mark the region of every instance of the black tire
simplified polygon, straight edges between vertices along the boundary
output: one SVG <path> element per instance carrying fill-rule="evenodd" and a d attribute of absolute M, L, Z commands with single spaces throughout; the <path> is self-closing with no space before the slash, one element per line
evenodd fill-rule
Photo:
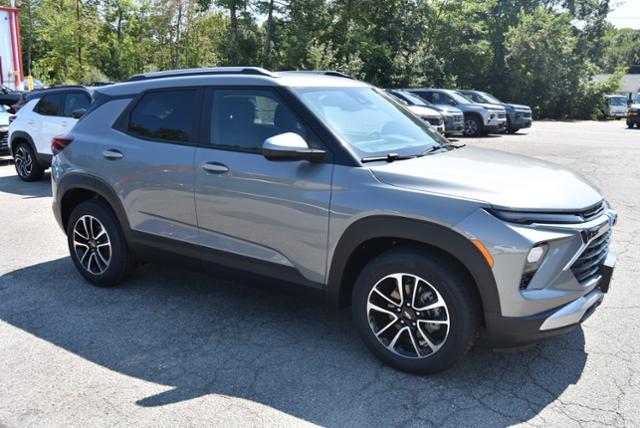
<path fill-rule="evenodd" d="M 119 284 L 133 272 L 136 264 L 130 253 L 126 240 L 116 216 L 107 204 L 99 200 L 90 200 L 81 203 L 72 211 L 66 227 L 70 255 L 77 269 L 84 278 L 94 285 L 101 287 L 113 287 Z M 85 237 L 91 237 L 89 230 L 93 231 L 95 235 L 99 235 L 102 228 L 110 245 L 108 254 L 106 248 L 99 248 L 107 242 L 102 234 L 99 238 L 87 240 L 94 242 L 83 247 L 78 245 L 77 242 L 85 242 Z M 95 219 L 98 222 L 88 223 L 91 219 Z M 109 254 L 108 263 L 104 261 Z M 86 247 L 87 254 L 82 250 Z M 87 258 L 89 264 L 87 268 Z"/>
<path fill-rule="evenodd" d="M 483 125 L 481 121 L 475 116 L 465 116 L 465 120 L 464 135 L 466 137 L 480 137 L 483 133 Z"/>
<path fill-rule="evenodd" d="M 479 334 L 480 318 L 480 306 L 474 286 L 466 276 L 460 273 L 459 267 L 446 257 L 431 253 L 423 248 L 407 246 L 388 251 L 370 261 L 358 276 L 352 295 L 352 316 L 362 339 L 370 350 L 385 363 L 400 370 L 416 374 L 428 374 L 443 371 L 456 363 L 470 350 Z M 377 329 L 380 336 L 390 344 L 399 332 L 408 327 L 413 333 L 405 330 L 396 342 L 403 346 L 414 343 L 413 348 L 419 358 L 412 358 L 391 350 L 379 340 L 373 330 L 377 328 L 375 319 L 380 313 L 376 311 L 368 312 L 369 298 L 377 300 L 380 296 L 373 292 L 374 286 L 389 285 L 381 280 L 389 275 L 399 273 L 410 274 L 401 278 L 403 282 L 407 279 L 410 284 L 413 275 L 425 281 L 418 289 L 422 300 L 427 291 L 432 295 L 437 295 L 435 302 L 442 298 L 446 305 L 444 312 L 449 323 L 446 335 L 438 329 L 435 333 L 445 337 L 434 352 L 423 352 L 432 348 L 427 345 L 415 345 L 414 338 L 425 335 L 410 320 L 410 314 L 405 314 L 404 307 L 407 299 L 403 300 L 401 314 L 396 312 L 397 322 L 385 313 L 390 327 Z M 425 316 L 426 312 L 420 313 L 420 308 L 411 301 L 413 314 Z M 399 310 L 386 299 L 387 305 L 386 309 L 393 308 L 392 313 Z M 429 333 L 431 340 L 435 343 L 434 336 Z M 385 319 L 380 325 L 388 323 Z M 373 303 L 377 306 L 380 300 Z M 428 343 L 423 339 L 419 339 L 424 343 Z"/>
<path fill-rule="evenodd" d="M 19 142 L 13 152 L 14 164 L 17 174 L 22 181 L 31 182 L 41 180 L 44 174 L 45 169 L 38 163 L 36 155 L 30 144 L 26 142 Z"/>

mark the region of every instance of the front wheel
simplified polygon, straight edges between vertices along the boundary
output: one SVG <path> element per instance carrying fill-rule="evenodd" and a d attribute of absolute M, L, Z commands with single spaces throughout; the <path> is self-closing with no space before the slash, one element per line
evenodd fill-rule
<path fill-rule="evenodd" d="M 40 180 L 44 174 L 44 169 L 38 163 L 35 153 L 30 145 L 25 142 L 21 142 L 16 146 L 14 154 L 14 163 L 16 171 L 20 179 L 29 182 Z"/>
<path fill-rule="evenodd" d="M 464 135 L 467 137 L 477 137 L 481 135 L 483 131 L 483 127 L 481 122 L 478 118 L 473 116 L 465 117 L 464 130 Z"/>
<path fill-rule="evenodd" d="M 68 244 L 71 257 L 76 267 L 85 279 L 94 285 L 101 287 L 113 287 L 122 282 L 134 269 L 135 263 L 131 256 L 123 233 L 115 215 L 108 205 L 98 200 L 89 200 L 78 205 L 72 212 L 67 224 L 67 230 Z"/>
<path fill-rule="evenodd" d="M 472 286 L 469 281 L 450 260 L 417 247 L 408 247 L 392 250 L 372 260 L 361 272 L 354 287 L 352 298 L 352 314 L 359 333 L 369 349 L 384 362 L 400 370 L 418 374 L 435 373 L 446 369 L 456 363 L 472 346 L 478 334 L 479 324 L 479 309 Z"/>

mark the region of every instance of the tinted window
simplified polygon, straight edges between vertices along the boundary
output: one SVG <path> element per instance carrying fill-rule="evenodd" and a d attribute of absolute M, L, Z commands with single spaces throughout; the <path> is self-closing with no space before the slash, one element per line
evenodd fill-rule
<path fill-rule="evenodd" d="M 61 116 L 61 108 L 64 96 L 64 94 L 53 94 L 49 95 L 43 96 L 36 106 L 36 112 L 43 115 L 54 116 Z"/>
<path fill-rule="evenodd" d="M 129 132 L 142 137 L 163 140 L 181 142 L 187 142 L 191 139 L 193 125 L 194 103 L 197 91 L 193 88 L 183 90 L 155 92 L 145 94 L 130 114 Z"/>
<path fill-rule="evenodd" d="M 67 117 L 71 117 L 72 113 L 77 110 L 82 109 L 87 109 L 91 101 L 87 95 L 79 93 L 70 93 L 66 95 L 63 113 L 63 115 Z"/>
<path fill-rule="evenodd" d="M 288 132 L 296 132 L 304 138 L 307 137 L 305 129 L 290 109 L 270 90 L 236 89 L 238 90 L 215 90 L 213 99 L 210 142 L 214 145 L 221 148 L 260 153 L 264 140 L 275 135 Z"/>
<path fill-rule="evenodd" d="M 413 92 L 413 93 L 421 98 L 426 100 L 429 102 L 434 103 L 432 93 L 430 92 L 422 91 L 420 92 Z"/>

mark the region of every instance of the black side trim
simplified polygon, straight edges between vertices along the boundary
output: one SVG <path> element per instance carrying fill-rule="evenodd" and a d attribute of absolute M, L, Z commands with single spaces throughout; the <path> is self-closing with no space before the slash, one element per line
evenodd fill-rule
<path fill-rule="evenodd" d="M 30 144 L 32 149 L 33 149 L 34 153 L 37 153 L 37 151 L 34 143 L 33 140 L 29 134 L 23 131 L 16 131 L 11 134 L 11 141 L 9 142 L 9 146 L 12 157 L 13 157 L 13 154 L 16 140 L 20 139 L 24 139 L 25 140 Z"/>
<path fill-rule="evenodd" d="M 277 280 L 283 282 L 286 287 L 300 288 L 301 284 L 305 288 L 315 289 L 320 292 L 325 288 L 323 284 L 314 282 L 307 279 L 295 268 L 256 259 L 167 238 L 136 231 L 130 231 L 129 244 L 136 257 L 146 261 L 165 261 L 169 263 L 177 262 L 194 266 L 199 263 L 201 268 L 211 271 L 234 280 L 241 278 L 257 280 L 261 283 Z"/>
<path fill-rule="evenodd" d="M 467 239 L 458 233 L 440 225 L 422 221 L 388 216 L 376 216 L 360 220 L 350 226 L 342 236 L 333 255 L 330 270 L 326 296 L 328 303 L 334 306 L 343 306 L 342 283 L 350 256 L 362 243 L 375 238 L 392 238 L 416 241 L 435 247 L 448 253 L 459 260 L 468 270 L 474 279 L 481 297 L 484 313 L 500 313 L 500 306 L 496 283 L 491 269 L 478 249 Z"/>

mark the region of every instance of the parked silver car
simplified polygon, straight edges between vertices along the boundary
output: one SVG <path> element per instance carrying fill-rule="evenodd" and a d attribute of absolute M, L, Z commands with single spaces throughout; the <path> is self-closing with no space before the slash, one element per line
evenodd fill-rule
<path fill-rule="evenodd" d="M 464 127 L 464 115 L 461 110 L 451 106 L 436 106 L 421 98 L 407 91 L 396 89 L 387 89 L 386 91 L 398 99 L 406 103 L 412 108 L 417 108 L 426 107 L 439 111 L 444 120 L 444 134 L 447 136 L 456 136 L 463 135 Z"/>
<path fill-rule="evenodd" d="M 437 106 L 453 106 L 461 110 L 464 114 L 464 135 L 468 137 L 476 137 L 493 132 L 503 132 L 506 128 L 507 119 L 505 107 L 483 103 L 482 104 L 474 102 L 457 91 L 448 89 L 424 88 L 418 88 L 416 89 L 406 89 L 411 92 Z"/>
<path fill-rule="evenodd" d="M 246 272 L 322 293 L 325 301 L 338 307 L 351 305 L 355 326 L 369 349 L 386 363 L 408 372 L 431 373 L 450 367 L 470 349 L 481 333 L 485 342 L 498 347 L 526 344 L 573 329 L 596 309 L 608 289 L 616 256 L 608 248 L 616 215 L 597 188 L 578 174 L 541 160 L 449 143 L 427 124 L 372 86 L 352 79 L 319 74 L 273 73 L 257 68 L 216 68 L 153 73 L 136 77 L 132 82 L 96 88 L 93 104 L 68 135 L 55 138 L 52 144 L 53 211 L 67 238 L 72 261 L 87 281 L 106 288 L 120 284 L 140 261 L 190 262 Z"/>

